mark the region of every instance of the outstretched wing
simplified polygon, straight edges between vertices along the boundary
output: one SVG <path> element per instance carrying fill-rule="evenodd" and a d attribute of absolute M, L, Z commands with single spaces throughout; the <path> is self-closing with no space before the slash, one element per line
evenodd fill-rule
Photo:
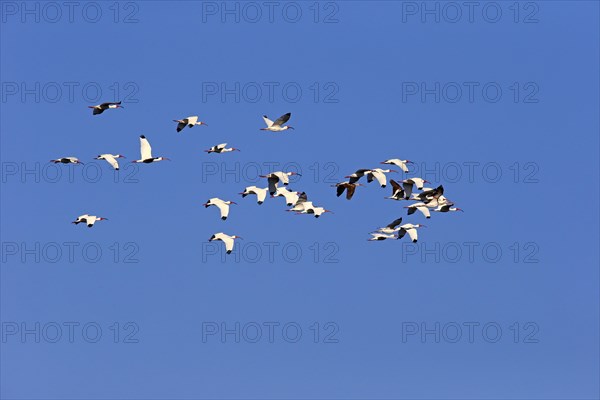
<path fill-rule="evenodd" d="M 107 154 L 103 155 L 103 157 L 115 170 L 119 170 L 119 168 L 118 161 L 110 154 Z"/>
<path fill-rule="evenodd" d="M 220 212 L 221 219 L 225 220 L 226 219 L 227 219 L 229 212 L 229 205 L 224 203 L 225 202 L 218 202 L 214 204 L 219 208 Z"/>
<path fill-rule="evenodd" d="M 405 194 L 405 199 L 409 199 L 412 193 L 413 185 L 412 183 L 403 182 L 402 186 L 403 186 Z"/>
<path fill-rule="evenodd" d="M 290 118 L 291 117 L 291 113 L 287 113 L 279 117 L 274 123 L 273 121 L 273 125 L 277 126 L 281 126 L 287 122 Z"/>
<path fill-rule="evenodd" d="M 279 182 L 279 178 L 276 176 L 272 176 L 268 178 L 268 182 L 269 192 L 271 195 L 275 194 L 277 190 L 277 183 Z"/>
<path fill-rule="evenodd" d="M 421 207 L 417 207 L 417 210 L 421 212 L 426 218 L 430 218 L 430 212 L 428 208 L 423 206 Z"/>
<path fill-rule="evenodd" d="M 417 242 L 418 236 L 417 229 L 413 229 L 415 228 L 411 229 L 408 229 L 407 232 L 408 233 L 410 238 L 412 241 L 413 242 Z"/>
<path fill-rule="evenodd" d="M 265 123 L 268 126 L 266 127 L 271 127 L 273 125 L 273 121 L 269 119 L 266 115 L 263 115 L 263 119 Z"/>
<path fill-rule="evenodd" d="M 386 175 L 383 173 L 378 171 L 374 171 L 369 174 L 369 177 L 374 176 L 377 180 L 381 187 L 385 187 L 387 183 Z"/>
<path fill-rule="evenodd" d="M 140 146 L 141 160 L 145 160 L 153 158 L 151 152 L 151 147 L 149 142 L 144 135 L 140 135 Z"/>
<path fill-rule="evenodd" d="M 400 217 L 392 222 L 385 227 L 392 229 L 393 229 L 397 226 L 402 223 L 402 217 Z"/>
<path fill-rule="evenodd" d="M 337 197 L 341 196 L 346 189 L 346 186 L 344 185 L 338 185 L 337 188 Z"/>
<path fill-rule="evenodd" d="M 347 189 L 346 196 L 346 197 L 349 201 L 353 196 L 355 192 L 356 188 L 356 185 L 348 185 L 346 189 Z"/>

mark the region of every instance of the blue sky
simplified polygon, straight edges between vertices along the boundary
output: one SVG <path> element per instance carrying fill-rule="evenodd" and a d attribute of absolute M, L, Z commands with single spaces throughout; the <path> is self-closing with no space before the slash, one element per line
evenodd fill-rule
<path fill-rule="evenodd" d="M 469 10 L 429 1 L 426 6 L 439 11 L 439 21 L 418 2 L 279 2 L 270 18 L 265 3 L 226 3 L 233 14 L 224 13 L 222 2 L 82 2 L 72 11 L 36 3 L 2 2 L 1 77 L 2 238 L 0 395 L 4 398 L 186 398 L 599 398 L 598 150 L 599 64 L 598 3 L 557 1 L 478 3 L 469 22 Z M 406 216 L 405 203 L 383 200 L 392 193 L 373 184 L 358 189 L 353 201 L 337 198 L 330 185 L 359 168 L 371 168 L 389 157 L 415 160 L 421 176 L 443 187 L 464 213 Z M 287 163 L 303 173 L 289 187 L 306 192 L 312 201 L 335 212 L 318 219 L 287 214 L 282 199 L 269 199 L 261 206 L 236 194 L 257 182 L 255 174 L 280 169 Z M 122 169 L 118 176 L 94 156 L 107 152 L 125 154 L 124 164 L 139 157 L 138 135 L 146 134 L 156 155 L 173 161 Z M 416 246 L 405 240 L 367 243 L 368 233 L 402 215 L 406 222 L 425 223 Z M 261 132 L 263 113 L 273 118 L 288 112 L 295 130 L 279 134 Z M 207 244 L 208 237 L 219 231 L 244 237 L 232 255 L 223 257 L 221 243 Z M 219 220 L 217 210 L 201 207 L 210 196 L 237 201 L 227 222 Z M 209 124 L 176 134 L 174 119 L 196 114 Z M 125 108 L 93 117 L 87 105 L 122 99 Z M 90 229 L 69 223 L 84 212 L 108 218 Z M 242 151 L 211 156 L 201 151 L 224 141 Z M 47 165 L 50 158 L 77 155 L 86 166 Z M 238 322 L 240 338 L 220 335 L 222 327 L 235 331 Z M 257 325 L 263 335 L 252 343 Z"/>

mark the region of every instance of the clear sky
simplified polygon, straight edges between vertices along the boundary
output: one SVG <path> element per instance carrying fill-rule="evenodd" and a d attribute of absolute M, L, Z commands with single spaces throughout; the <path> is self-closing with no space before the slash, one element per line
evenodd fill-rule
<path fill-rule="evenodd" d="M 274 2 L 76 2 L 2 2 L 1 39 L 1 308 L 1 397 L 9 399 L 326 398 L 598 398 L 599 394 L 599 189 L 599 6 L 594 1 L 484 2 Z M 354 199 L 337 198 L 331 185 L 359 168 L 373 168 L 388 157 L 414 160 L 414 172 L 388 174 L 395 179 L 419 175 L 444 189 L 464 213 L 406 216 L 405 203 L 383 199 L 392 192 L 373 183 L 358 189 Z M 310 200 L 333 211 L 317 219 L 285 212 L 284 200 L 267 198 L 263 205 L 238 195 L 247 185 L 267 186 L 255 175 L 283 169 L 302 173 L 288 187 L 307 192 Z M 416 245 L 407 240 L 368 242 L 369 232 L 403 215 L 405 222 L 425 223 Z M 295 129 L 282 133 L 263 132 L 263 113 L 274 119 L 288 111 Z M 138 167 L 140 133 L 148 136 L 155 155 L 173 160 Z M 237 201 L 227 221 L 220 221 L 217 209 L 201 207 L 210 196 Z M 221 243 L 206 242 L 216 231 L 241 236 L 233 253 L 225 258 Z M 172 120 L 196 114 L 209 125 L 177 132 Z M 125 154 L 118 177 L 106 162 L 92 159 L 103 152 Z M 94 116 L 86 106 L 121 99 L 125 108 Z M 106 218 L 91 229 L 69 223 L 84 212 Z M 242 152 L 210 155 L 201 151 L 224 141 Z M 47 160 L 65 156 L 78 156 L 86 165 L 52 165 Z"/>

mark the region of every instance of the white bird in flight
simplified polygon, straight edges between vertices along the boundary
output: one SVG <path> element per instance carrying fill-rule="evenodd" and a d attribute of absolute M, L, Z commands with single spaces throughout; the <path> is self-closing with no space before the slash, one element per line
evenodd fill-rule
<path fill-rule="evenodd" d="M 148 140 L 144 135 L 140 135 L 140 152 L 141 156 L 139 160 L 131 161 L 134 163 L 149 163 L 162 161 L 167 160 L 171 160 L 165 157 L 152 157 L 152 150 Z"/>
<path fill-rule="evenodd" d="M 261 128 L 261 130 L 265 130 L 269 131 L 276 132 L 284 131 L 290 129 L 295 129 L 291 126 L 283 126 L 291 117 L 291 113 L 287 113 L 280 117 L 276 120 L 274 122 L 269 119 L 266 115 L 262 116 L 267 126 L 266 128 Z"/>
<path fill-rule="evenodd" d="M 397 227 L 402 223 L 402 217 L 399 218 L 393 221 L 384 227 L 378 228 L 377 231 L 386 234 L 391 234 L 398 231 L 401 228 Z"/>
<path fill-rule="evenodd" d="M 388 197 L 386 197 L 387 199 L 398 200 L 396 201 L 404 200 L 405 194 L 403 187 L 397 182 L 391 178 L 390 182 L 392 186 L 392 196 Z"/>
<path fill-rule="evenodd" d="M 381 164 L 394 165 L 398 167 L 403 170 L 406 174 L 409 170 L 407 164 L 412 164 L 413 162 L 409 160 L 393 159 L 388 159 L 388 160 L 381 162 Z"/>
<path fill-rule="evenodd" d="M 430 182 L 424 179 L 416 177 L 406 179 L 402 181 L 402 185 L 405 193 L 405 199 L 410 199 L 413 189 L 413 185 L 417 187 L 418 190 L 422 190 L 423 188 L 424 183 L 430 183 Z"/>
<path fill-rule="evenodd" d="M 371 233 L 371 237 L 372 236 L 368 241 L 380 241 L 388 239 L 398 239 L 398 237 L 397 236 L 392 234 L 378 233 Z"/>
<path fill-rule="evenodd" d="M 298 211 L 297 214 L 309 214 L 314 215 L 315 218 L 318 218 L 323 214 L 327 212 L 333 213 L 333 211 L 325 209 L 326 208 L 321 207 L 317 207 L 312 204 L 312 202 L 305 202 L 302 211 Z"/>
<path fill-rule="evenodd" d="M 207 201 L 204 205 L 207 209 L 210 206 L 216 206 L 220 211 L 220 215 L 222 220 L 226 220 L 229 214 L 229 206 L 232 204 L 238 204 L 232 201 L 225 201 L 221 199 L 217 198 L 212 198 Z"/>
<path fill-rule="evenodd" d="M 80 216 L 77 219 L 71 223 L 75 224 L 84 223 L 90 228 L 93 226 L 96 221 L 108 220 L 107 219 L 107 218 L 100 217 L 88 215 L 89 214 L 85 214 Z"/>
<path fill-rule="evenodd" d="M 421 212 L 428 220 L 430 217 L 430 211 L 427 204 L 420 202 L 403 207 L 408 209 L 407 215 L 411 215 L 417 211 Z"/>
<path fill-rule="evenodd" d="M 459 211 L 463 212 L 465 211 L 461 209 L 456 207 L 451 207 L 454 205 L 451 203 L 443 205 L 439 205 L 434 209 L 432 209 L 432 211 L 439 212 L 454 212 Z"/>
<path fill-rule="evenodd" d="M 260 175 L 261 178 L 267 178 L 268 182 L 269 194 L 274 195 L 277 190 L 277 184 L 281 181 L 285 187 L 289 184 L 289 176 L 301 176 L 301 174 L 294 172 L 289 172 L 277 171 L 266 175 Z"/>
<path fill-rule="evenodd" d="M 108 109 L 125 108 L 122 106 L 120 101 L 118 102 L 108 102 L 102 103 L 98 105 L 92 106 L 88 106 L 88 108 L 92 108 L 93 110 L 93 115 L 97 115 L 102 113 L 106 110 Z"/>
<path fill-rule="evenodd" d="M 216 145 L 207 150 L 203 150 L 206 152 L 210 154 L 211 153 L 223 153 L 227 152 L 240 151 L 239 149 L 231 147 L 232 148 L 227 148 L 227 143 L 222 143 L 217 145 Z"/>
<path fill-rule="evenodd" d="M 250 186 L 245 188 L 243 192 L 239 193 L 242 197 L 246 197 L 248 195 L 253 194 L 257 196 L 257 202 L 260 206 L 264 201 L 266 197 L 267 192 L 268 188 L 261 188 L 254 186 Z"/>
<path fill-rule="evenodd" d="M 237 239 L 244 239 L 239 236 L 234 235 L 230 236 L 224 233 L 220 232 L 220 233 L 213 234 L 209 240 L 210 241 L 220 240 L 221 241 L 225 244 L 226 252 L 228 255 L 232 252 L 234 245 L 234 240 Z"/>
<path fill-rule="evenodd" d="M 397 171 L 389 169 L 382 169 L 377 168 L 370 170 L 370 171 L 367 175 L 367 180 L 369 183 L 376 179 L 382 188 L 385 188 L 387 184 L 387 179 L 385 173 L 396 172 L 398 172 Z"/>
<path fill-rule="evenodd" d="M 49 161 L 55 163 L 72 164 L 84 164 L 83 162 L 79 161 L 79 159 L 75 157 L 61 157 L 63 158 L 54 159 Z"/>
<path fill-rule="evenodd" d="M 120 158 L 127 158 L 124 156 L 119 154 L 115 155 L 111 154 L 101 154 L 94 158 L 97 160 L 104 160 L 108 162 L 115 170 L 119 170 L 119 165 L 117 159 Z"/>
<path fill-rule="evenodd" d="M 186 127 L 187 127 L 191 128 L 197 125 L 199 126 L 202 125 L 207 125 L 206 123 L 202 121 L 198 121 L 199 117 L 197 116 L 189 116 L 189 117 L 181 119 L 175 120 L 172 121 L 174 122 L 178 122 L 177 129 L 176 127 L 177 132 L 183 131 L 182 130 Z"/>
<path fill-rule="evenodd" d="M 271 197 L 284 197 L 286 202 L 287 207 L 288 206 L 292 206 L 293 205 L 298 201 L 300 192 L 295 191 L 291 191 L 289 190 L 285 187 L 277 187 L 275 194 L 271 195 Z"/>
<path fill-rule="evenodd" d="M 418 237 L 417 228 L 426 227 L 425 225 L 419 224 L 413 224 L 415 225 L 408 223 L 410 224 L 405 224 L 401 226 L 398 232 L 398 239 L 401 239 L 407 232 L 409 236 L 413 243 L 417 243 Z"/>

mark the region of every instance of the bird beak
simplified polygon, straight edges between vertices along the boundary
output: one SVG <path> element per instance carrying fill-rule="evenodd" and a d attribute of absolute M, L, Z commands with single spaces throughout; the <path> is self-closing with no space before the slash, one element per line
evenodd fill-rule
<path fill-rule="evenodd" d="M 390 172 L 398 173 L 398 171 L 394 170 L 390 170 Z"/>
<path fill-rule="evenodd" d="M 242 239 L 243 241 L 243 238 L 239 236 L 234 237 L 237 239 Z"/>
<path fill-rule="evenodd" d="M 288 126 L 288 130 L 289 129 L 295 130 L 295 128 L 291 126 Z"/>
<path fill-rule="evenodd" d="M 123 108 L 125 107 L 121 105 L 117 105 L 117 108 Z"/>
<path fill-rule="evenodd" d="M 343 178 L 350 178 L 350 176 L 346 176 Z"/>
<path fill-rule="evenodd" d="M 88 108 L 95 108 L 95 106 L 88 106 Z"/>
<path fill-rule="evenodd" d="M 428 227 L 426 225 L 420 224 L 420 227 Z"/>
<path fill-rule="evenodd" d="M 424 180 L 424 183 L 432 183 L 430 181 L 426 180 Z"/>
<path fill-rule="evenodd" d="M 414 164 L 414 162 L 410 160 L 406 160 L 406 163 Z"/>
<path fill-rule="evenodd" d="M 230 201 L 231 204 L 233 204 L 237 205 L 237 203 L 233 201 Z"/>
<path fill-rule="evenodd" d="M 86 164 L 80 161 L 77 162 L 77 163 L 85 165 Z"/>
<path fill-rule="evenodd" d="M 121 154 L 119 158 L 123 158 L 125 159 L 128 157 L 126 157 L 122 155 Z"/>
<path fill-rule="evenodd" d="M 200 125 L 204 125 L 208 126 L 209 125 L 204 122 L 201 122 Z"/>
<path fill-rule="evenodd" d="M 172 161 L 170 158 L 163 157 L 163 160 Z"/>
<path fill-rule="evenodd" d="M 240 149 L 234 148 L 232 149 L 235 151 L 242 151 Z"/>
<path fill-rule="evenodd" d="M 464 212 L 464 210 L 459 208 L 456 209 L 459 211 Z"/>
<path fill-rule="evenodd" d="M 203 206 L 208 207 L 208 203 L 204 203 Z"/>

